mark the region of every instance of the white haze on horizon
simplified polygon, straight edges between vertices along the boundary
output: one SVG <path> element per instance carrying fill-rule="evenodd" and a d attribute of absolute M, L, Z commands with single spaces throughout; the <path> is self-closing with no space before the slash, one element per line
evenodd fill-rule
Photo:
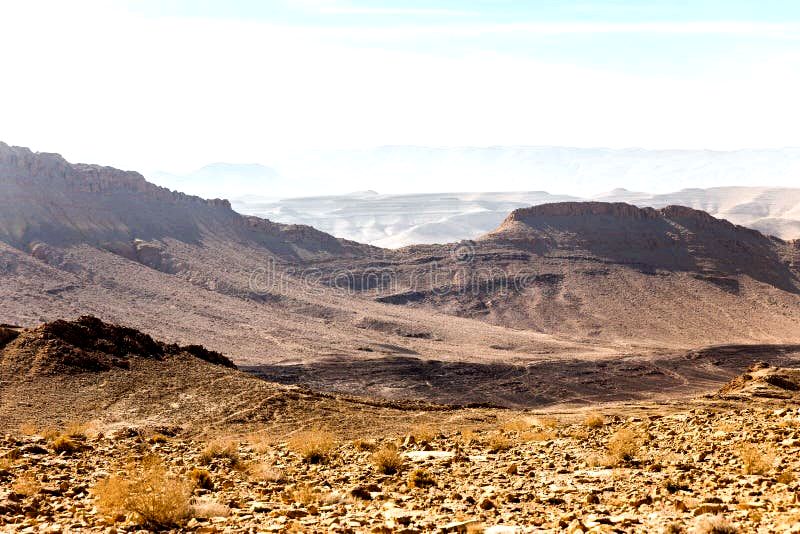
<path fill-rule="evenodd" d="M 728 186 L 754 186 L 793 187 L 800 185 L 800 149 L 713 151 L 618 149 L 589 149 L 565 147 L 478 147 L 450 148 L 410 146 L 392 146 L 365 150 L 314 151 L 264 165 L 217 163 L 184 175 L 157 172 L 145 174 L 150 180 L 160 185 L 208 198 L 215 197 L 237 200 L 343 195 L 359 191 L 373 191 L 383 194 L 411 194 L 461 192 L 546 191 L 553 194 L 592 197 L 620 188 L 657 194 L 688 188 L 704 188 Z"/>

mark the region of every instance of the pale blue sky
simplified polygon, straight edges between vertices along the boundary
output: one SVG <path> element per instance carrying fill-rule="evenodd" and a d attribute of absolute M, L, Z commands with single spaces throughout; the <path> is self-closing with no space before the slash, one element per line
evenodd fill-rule
<path fill-rule="evenodd" d="M 185 170 L 213 161 L 270 161 L 271 155 L 315 149 L 358 148 L 397 144 L 450 146 L 539 145 L 722 149 L 798 146 L 800 115 L 800 2 L 788 1 L 479 0 L 475 1 L 213 0 L 6 0 L 0 4 L 0 46 L 7 51 L 5 72 L 15 72 L 13 84 L 0 84 L 0 100 L 6 104 L 0 128 L 0 140 L 65 153 L 69 158 L 144 169 Z"/>

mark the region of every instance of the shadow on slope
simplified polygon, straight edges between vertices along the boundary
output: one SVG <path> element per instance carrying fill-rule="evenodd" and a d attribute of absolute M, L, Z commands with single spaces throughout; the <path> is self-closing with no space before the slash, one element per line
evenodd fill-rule
<path fill-rule="evenodd" d="M 446 404 L 527 408 L 565 403 L 584 404 L 600 402 L 669 398 L 674 395 L 696 394 L 713 391 L 756 361 L 789 367 L 800 366 L 800 345 L 739 345 L 712 347 L 686 353 L 669 355 L 657 361 L 645 357 L 633 356 L 593 360 L 556 359 L 520 364 L 427 360 L 406 356 L 392 356 L 354 360 L 348 357 L 334 357 L 308 364 L 244 366 L 242 370 L 274 382 L 303 386 L 313 389 L 397 399 L 413 399 Z"/>

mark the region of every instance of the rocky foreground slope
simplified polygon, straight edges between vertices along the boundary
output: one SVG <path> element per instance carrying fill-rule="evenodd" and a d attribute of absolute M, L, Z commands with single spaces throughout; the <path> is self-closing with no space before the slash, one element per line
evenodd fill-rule
<path fill-rule="evenodd" d="M 313 394 L 270 384 L 240 373 L 215 354 L 209 363 L 201 351 L 171 348 L 137 332 L 87 318 L 75 323 L 58 323 L 19 333 L 4 327 L 4 347 L 0 352 L 0 425 L 0 530 L 11 532 L 139 532 L 143 529 L 203 532 L 571 532 L 796 532 L 800 519 L 800 405 L 795 371 L 759 365 L 721 390 L 720 396 L 662 403 L 606 404 L 589 411 L 572 409 L 543 412 L 389 405 Z M 772 385 L 783 396 L 751 394 L 753 381 Z"/>

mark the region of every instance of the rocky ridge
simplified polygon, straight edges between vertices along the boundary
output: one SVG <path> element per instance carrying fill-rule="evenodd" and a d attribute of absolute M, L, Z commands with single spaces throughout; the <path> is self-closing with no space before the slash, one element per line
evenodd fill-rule
<path fill-rule="evenodd" d="M 337 239 L 312 228 L 274 223 L 234 212 L 228 200 L 218 199 L 208 200 L 163 188 L 147 182 L 141 174 L 97 165 L 71 164 L 58 154 L 32 152 L 28 149 L 0 143 L 0 239 L 22 250 L 31 250 L 40 243 L 62 247 L 79 243 L 88 243 L 111 250 L 129 250 L 136 240 L 149 241 L 173 238 L 186 243 L 199 243 L 215 238 L 251 243 L 282 259 L 308 258 L 318 254 L 357 254 L 367 247 Z"/>

